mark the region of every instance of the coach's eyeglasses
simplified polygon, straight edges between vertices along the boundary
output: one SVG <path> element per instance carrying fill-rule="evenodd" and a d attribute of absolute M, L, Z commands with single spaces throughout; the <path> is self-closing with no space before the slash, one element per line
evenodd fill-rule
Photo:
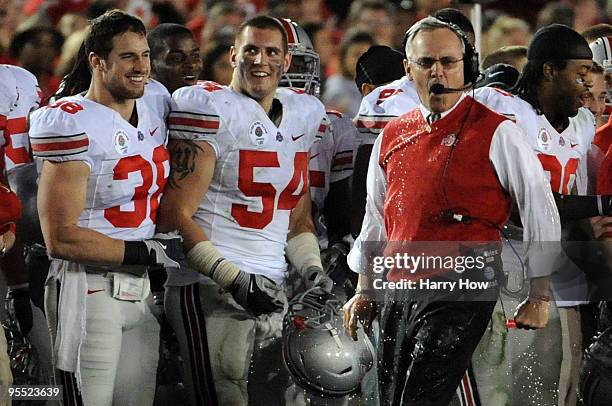
<path fill-rule="evenodd" d="M 409 58 L 409 60 L 424 70 L 431 69 L 435 63 L 439 62 L 444 70 L 451 70 L 455 68 L 459 62 L 463 60 L 463 58 L 458 59 L 451 57 L 443 57 L 438 59 L 434 58 L 426 57 L 414 59 Z"/>

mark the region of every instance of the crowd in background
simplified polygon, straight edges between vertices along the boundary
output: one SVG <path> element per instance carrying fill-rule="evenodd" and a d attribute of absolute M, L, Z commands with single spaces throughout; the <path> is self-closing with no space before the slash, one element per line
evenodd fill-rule
<path fill-rule="evenodd" d="M 203 0 L 0 0 L 0 62 L 22 66 L 36 76 L 45 96 L 50 96 L 56 91 L 63 76 L 69 72 L 85 33 L 88 20 L 100 15 L 107 9 L 118 8 L 141 17 L 149 29 L 165 22 L 185 24 L 194 34 L 200 45 L 204 67 L 201 78 L 224 84 L 230 83 L 231 75 L 228 53 L 236 27 L 247 18 L 259 13 L 265 13 L 294 20 L 303 27 L 312 40 L 321 60 L 323 100 L 327 107 L 341 111 L 352 117 L 357 113 L 360 95 L 354 83 L 355 63 L 359 56 L 375 43 L 387 45 L 400 49 L 403 32 L 416 21 L 438 9 L 451 6 L 461 9 L 468 15 L 472 6 L 470 1 L 435 0 Z M 612 1 L 598 0 L 569 0 L 559 1 L 532 0 L 523 2 L 484 1 L 482 26 L 481 59 L 503 46 L 528 44 L 532 34 L 539 27 L 557 22 L 573 27 L 578 32 L 597 23 L 608 23 L 612 14 Z"/>

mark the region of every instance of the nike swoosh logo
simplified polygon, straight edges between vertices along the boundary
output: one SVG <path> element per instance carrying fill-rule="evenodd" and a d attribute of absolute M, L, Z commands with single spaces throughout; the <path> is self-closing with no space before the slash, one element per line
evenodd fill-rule
<path fill-rule="evenodd" d="M 152 130 L 149 130 L 150 136 L 153 136 L 159 127 L 156 127 L 156 128 L 151 131 Z"/>
<path fill-rule="evenodd" d="M 573 148 L 579 145 L 579 144 L 570 143 L 571 148 Z"/>
<path fill-rule="evenodd" d="M 102 289 L 92 290 L 88 289 L 87 291 L 87 295 L 88 295 L 99 292 L 103 291 L 106 289 Z"/>
<path fill-rule="evenodd" d="M 311 160 L 320 155 L 320 153 L 318 153 L 310 157 Z"/>
<path fill-rule="evenodd" d="M 160 247 L 161 245 L 162 249 L 166 250 L 167 249 L 167 245 L 161 244 L 160 242 Z"/>
<path fill-rule="evenodd" d="M 292 140 L 295 141 L 303 137 L 305 135 L 304 133 L 296 137 L 292 136 Z"/>

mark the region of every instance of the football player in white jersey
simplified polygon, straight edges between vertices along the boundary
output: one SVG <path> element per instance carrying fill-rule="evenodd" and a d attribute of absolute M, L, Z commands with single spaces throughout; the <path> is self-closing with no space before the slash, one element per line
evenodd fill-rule
<path fill-rule="evenodd" d="M 8 182 L 12 190 L 16 192 L 23 204 L 23 214 L 17 225 L 17 238 L 15 248 L 2 260 L 1 267 L 9 289 L 7 297 L 7 308 L 20 332 L 32 345 L 34 352 L 33 356 L 37 365 L 37 376 L 31 376 L 32 383 L 48 384 L 53 382 L 53 372 L 49 333 L 43 310 L 44 282 L 46 277 L 49 263 L 44 249 L 37 249 L 43 242 L 36 206 L 37 174 L 36 166 L 31 157 L 28 130 L 29 114 L 40 106 L 42 94 L 34 75 L 19 66 L 1 65 L 2 71 L 11 73 L 15 78 L 18 97 L 14 107 L 8 116 L 5 137 L 6 144 L 4 154 Z"/>
<path fill-rule="evenodd" d="M 323 286 L 330 289 L 332 283 L 323 271 L 312 217 L 308 180 L 309 151 L 316 138 L 324 135 L 327 125 L 324 107 L 316 98 L 302 92 L 278 87 L 282 74 L 288 70 L 291 62 L 286 33 L 279 21 L 266 15 L 247 20 L 238 30 L 230 55 L 234 69 L 232 83 L 227 87 L 208 81 L 179 89 L 173 95 L 176 106 L 169 119 L 172 162 L 171 183 L 160 206 L 160 231 L 178 229 L 183 238 L 189 268 L 169 273 L 165 303 L 167 315 L 178 336 L 185 359 L 186 378 L 194 394 L 192 404 L 246 405 L 248 401 L 247 382 L 254 347 L 261 349 L 279 338 L 286 300 L 283 286 L 287 267 L 285 256 L 304 277 L 308 287 Z M 267 385 L 273 396 L 283 395 L 278 388 Z"/>
<path fill-rule="evenodd" d="M 337 261 L 346 263 L 345 258 L 348 251 L 348 244 L 342 239 L 349 234 L 350 212 L 350 187 L 349 183 L 353 170 L 353 151 L 357 130 L 350 118 L 344 116 L 339 112 L 328 109 L 327 114 L 330 123 L 327 133 L 321 138 L 317 138 L 310 151 L 309 174 L 310 192 L 315 212 L 315 220 L 319 233 L 319 246 L 325 251 L 323 264 L 329 271 L 329 266 L 335 266 Z M 291 66 L 281 79 L 280 86 L 303 91 L 316 97 L 320 96 L 319 88 L 320 69 L 319 56 L 315 51 L 308 35 L 298 24 L 288 19 L 278 19 L 287 31 L 289 50 L 292 56 Z M 339 273 L 331 276 L 336 283 L 343 283 L 346 277 L 339 268 Z M 335 261 L 329 263 L 326 258 Z M 345 266 L 343 271 L 349 271 Z"/>
<path fill-rule="evenodd" d="M 91 81 L 86 92 L 61 99 L 32 114 L 30 136 L 33 155 L 41 164 L 38 195 L 39 214 L 45 242 L 52 261 L 46 288 L 46 309 L 54 343 L 54 361 L 63 389 L 64 403 L 81 402 L 88 405 L 144 405 L 153 403 L 158 355 L 159 326 L 149 307 L 150 298 L 147 271 L 163 266 L 177 266 L 183 254 L 179 238 L 153 238 L 159 202 L 169 171 L 169 155 L 165 147 L 167 102 L 156 95 L 142 97 L 150 70 L 149 52 L 144 24 L 138 18 L 117 10 L 112 10 L 93 20 L 83 46 L 87 59 L 76 61 L 91 68 Z"/>

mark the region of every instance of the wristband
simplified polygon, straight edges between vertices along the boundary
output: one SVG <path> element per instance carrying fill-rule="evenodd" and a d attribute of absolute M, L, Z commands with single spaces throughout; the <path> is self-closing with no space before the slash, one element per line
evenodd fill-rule
<path fill-rule="evenodd" d="M 286 255 L 290 262 L 298 271 L 301 275 L 308 269 L 312 267 L 316 267 L 323 269 L 320 256 L 320 251 L 317 239 L 315 235 L 309 232 L 304 232 L 288 240 L 286 248 Z"/>
<path fill-rule="evenodd" d="M 156 264 L 155 258 L 152 258 L 147 247 L 145 243 L 141 241 L 124 241 L 124 257 L 122 263 L 124 265 L 140 265 L 155 266 Z"/>
<path fill-rule="evenodd" d="M 194 246 L 187 254 L 187 258 L 189 265 L 201 273 L 211 278 L 223 288 L 229 287 L 240 273 L 240 269 L 234 264 L 224 258 L 214 245 L 209 241 L 201 241 Z"/>

